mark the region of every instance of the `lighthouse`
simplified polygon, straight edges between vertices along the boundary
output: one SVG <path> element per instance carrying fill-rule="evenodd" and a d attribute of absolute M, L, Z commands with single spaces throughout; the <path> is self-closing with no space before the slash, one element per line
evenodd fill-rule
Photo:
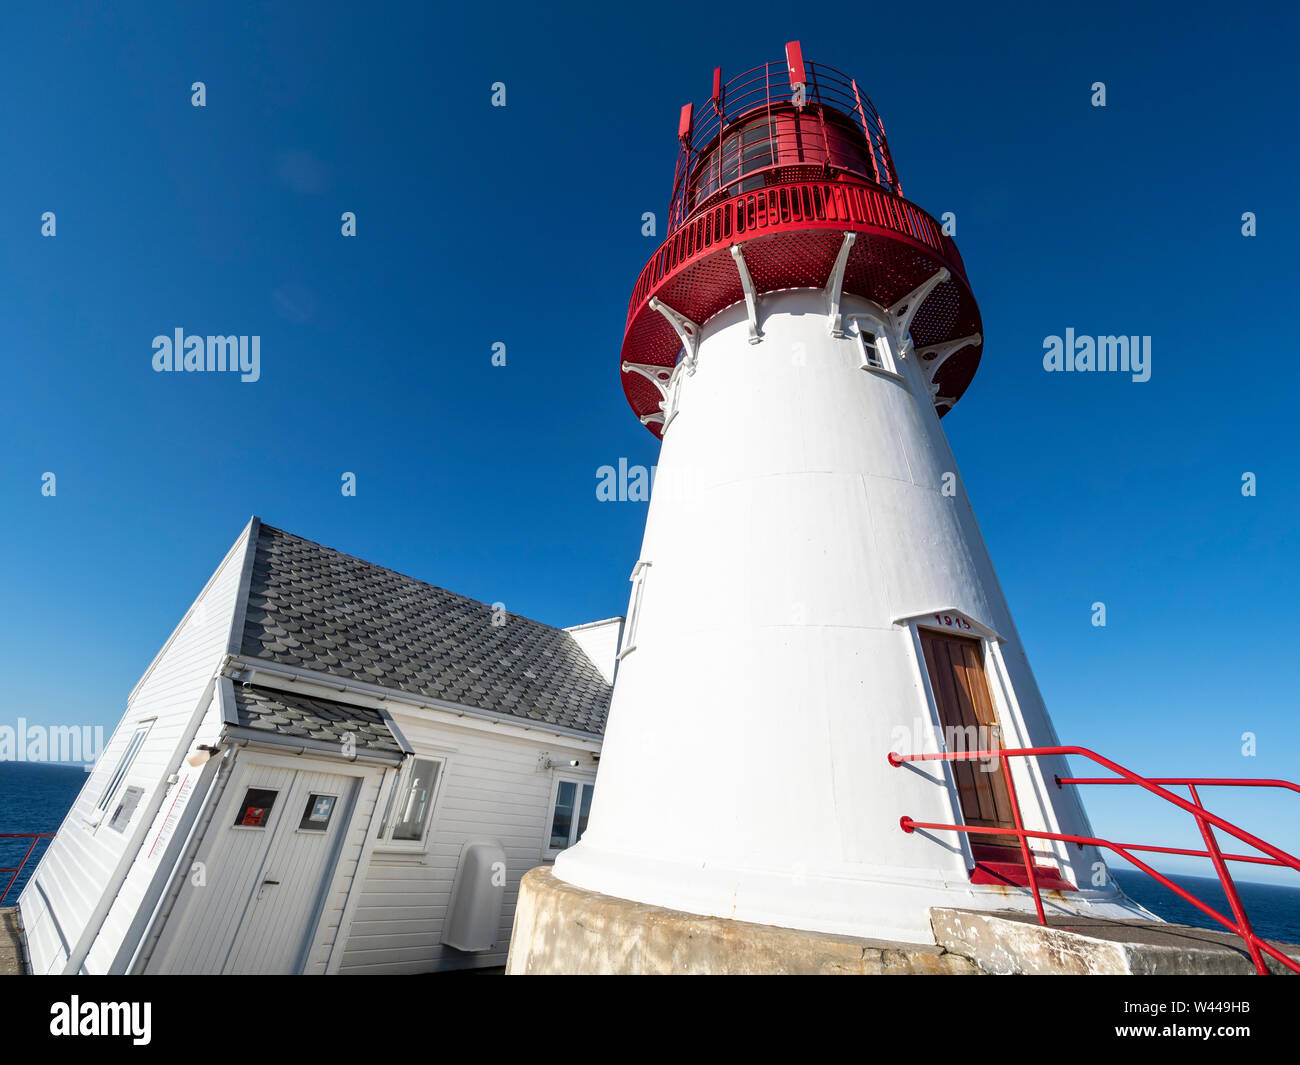
<path fill-rule="evenodd" d="M 1017 811 L 1026 829 L 1068 836 L 1093 836 L 1080 801 L 1054 780 L 1064 765 L 1051 757 L 1015 759 L 1008 778 L 998 760 L 897 762 L 896 755 L 1058 745 L 943 429 L 979 366 L 984 341 L 979 310 L 955 240 L 935 218 L 905 198 L 881 118 L 856 79 L 806 59 L 793 41 L 784 57 L 728 79 L 715 69 L 710 100 L 682 108 L 667 238 L 643 269 L 632 292 L 619 366 L 626 399 L 644 427 L 663 441 L 642 547 L 634 569 L 612 705 L 589 821 L 580 841 L 554 861 L 549 927 L 517 925 L 515 950 L 546 970 L 544 938 L 584 937 L 589 966 L 617 972 L 619 953 L 578 910 L 651 914 L 659 921 L 717 918 L 789 930 L 809 938 L 850 936 L 906 944 L 933 943 L 932 908 L 1034 911 L 1029 865 L 1050 911 L 1086 916 L 1151 917 L 1115 887 L 1096 848 L 1036 838 L 1025 850 L 1011 834 L 906 830 L 916 822 L 1014 830 Z"/>

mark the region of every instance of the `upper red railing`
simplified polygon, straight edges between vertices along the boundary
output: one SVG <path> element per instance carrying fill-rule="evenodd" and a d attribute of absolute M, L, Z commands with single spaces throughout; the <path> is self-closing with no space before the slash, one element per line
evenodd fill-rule
<path fill-rule="evenodd" d="M 629 300 L 628 322 L 643 309 L 646 299 L 664 279 L 678 269 L 732 243 L 780 231 L 821 227 L 838 230 L 874 228 L 904 238 L 934 253 L 966 284 L 965 266 L 955 243 L 932 216 L 907 200 L 878 189 L 821 182 L 796 182 L 750 192 L 725 199 L 692 215 L 688 224 L 670 233 L 643 268 Z"/>
<path fill-rule="evenodd" d="M 41 839 L 54 839 L 54 833 L 0 833 L 0 840 L 7 839 L 30 839 L 31 842 L 17 866 L 0 868 L 0 875 L 7 873 L 12 874 L 0 895 L 0 904 L 2 904 Z"/>
<path fill-rule="evenodd" d="M 1108 849 L 1118 854 L 1220 924 L 1243 939 L 1258 974 L 1269 974 L 1263 955 L 1267 954 L 1291 970 L 1300 974 L 1300 964 L 1254 932 L 1226 862 L 1237 861 L 1288 867 L 1300 872 L 1300 860 L 1205 809 L 1197 789 L 1208 786 L 1278 787 L 1300 792 L 1300 785 L 1288 781 L 1223 778 L 1145 778 L 1086 748 L 1061 746 L 901 755 L 891 752 L 887 759 L 895 768 L 906 762 L 938 760 L 949 761 L 999 759 L 1011 801 L 1015 828 L 918 822 L 905 815 L 899 823 L 905 833 L 919 829 L 1017 837 L 1040 924 L 1047 924 L 1036 871 L 1027 840 L 1040 839 Z M 1120 784 L 1138 786 L 1193 815 L 1207 848 L 1203 850 L 1117 843 L 1100 838 L 1025 829 L 1009 764 L 1009 758 L 1072 755 L 1088 758 L 1118 775 L 1106 778 L 1056 777 L 1057 786 L 1087 784 Z M 1210 858 L 1234 917 L 1228 918 L 1134 856 L 1133 851 L 1164 853 Z M 1263 853 L 1267 857 L 1222 853 L 1213 830 L 1223 831 Z M 1165 784 L 1189 787 L 1190 801 L 1165 789 Z"/>
<path fill-rule="evenodd" d="M 902 192 L 880 115 L 853 78 L 829 66 L 803 61 L 796 42 L 787 47 L 787 62 L 769 62 L 723 82 L 715 70 L 713 97 L 697 111 L 693 104 L 684 107 L 679 132 L 679 149 L 667 232 L 672 233 L 696 211 L 733 195 L 789 178 L 802 179 L 848 174 L 902 196 Z"/>

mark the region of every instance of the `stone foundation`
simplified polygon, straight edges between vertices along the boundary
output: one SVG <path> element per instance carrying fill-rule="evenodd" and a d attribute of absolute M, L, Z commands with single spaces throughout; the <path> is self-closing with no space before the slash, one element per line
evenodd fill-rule
<path fill-rule="evenodd" d="M 506 974 L 978 974 L 977 965 L 936 945 L 906 944 L 790 929 L 685 913 L 607 896 L 571 885 L 556 878 L 548 866 L 531 869 L 521 881 Z"/>
<path fill-rule="evenodd" d="M 982 971 L 992 974 L 1111 975 L 1244 975 L 1257 972 L 1243 941 L 1234 934 L 1154 921 L 1049 916 L 1047 927 L 1040 926 L 1032 915 L 937 908 L 930 911 L 936 943 L 975 962 Z M 1290 971 L 1274 958 L 1264 956 L 1271 973 L 1288 975 Z M 1300 960 L 1300 946 L 1275 943 L 1286 955 Z"/>
<path fill-rule="evenodd" d="M 895 974 L 899 975 L 986 974 L 1244 975 L 1255 971 L 1244 945 L 1235 935 L 1155 921 L 1053 915 L 1045 928 L 1030 914 L 935 908 L 929 912 L 936 943 L 920 945 L 850 937 L 702 916 L 612 897 L 574 886 L 556 878 L 549 866 L 531 869 L 521 882 L 506 970 L 507 975 L 554 974 Z M 1300 961 L 1300 946 L 1277 944 L 1288 955 Z M 1269 958 L 1269 968 L 1276 973 L 1288 972 L 1281 964 Z"/>

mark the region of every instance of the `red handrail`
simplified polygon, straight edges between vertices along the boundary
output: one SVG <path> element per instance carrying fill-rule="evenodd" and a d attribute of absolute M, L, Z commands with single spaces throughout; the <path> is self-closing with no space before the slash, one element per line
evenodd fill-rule
<path fill-rule="evenodd" d="M 1203 808 L 1197 788 L 1207 786 L 1268 786 L 1300 791 L 1300 785 L 1283 780 L 1251 780 L 1232 778 L 1146 778 L 1086 748 L 1060 746 L 901 755 L 891 751 L 887 761 L 896 768 L 908 761 L 1000 759 L 1012 806 L 1017 837 L 1040 924 L 1047 924 L 1028 839 L 1041 839 L 1104 848 L 1113 851 L 1243 939 L 1258 974 L 1270 973 L 1262 956 L 1265 952 L 1298 974 L 1300 964 L 1254 933 L 1226 861 L 1240 861 L 1290 867 L 1300 872 L 1300 860 Z M 1076 755 L 1089 759 L 1118 774 L 1115 778 L 1054 777 L 1059 787 L 1067 784 L 1116 783 L 1139 786 L 1194 815 L 1206 845 L 1205 850 L 1119 844 L 1101 838 L 1025 830 L 1008 760 L 1013 757 Z M 1134 850 L 1179 854 L 1210 858 L 1234 916 L 1229 919 L 1132 855 Z M 1014 833 L 1007 828 L 918 822 L 905 815 L 899 825 L 907 833 L 920 829 L 1006 836 Z M 1267 857 L 1222 853 L 1214 834 L 1215 827 L 1263 852 Z M 1165 784 L 1188 786 L 1191 797 L 1190 802 L 1167 790 Z"/>
<path fill-rule="evenodd" d="M 53 839 L 55 834 L 51 833 L 0 833 L 0 839 L 31 839 L 30 844 L 22 859 L 16 867 L 10 867 L 0 868 L 0 874 L 11 873 L 12 875 L 3 892 L 0 892 L 0 904 L 2 904 L 34 850 L 40 839 Z"/>

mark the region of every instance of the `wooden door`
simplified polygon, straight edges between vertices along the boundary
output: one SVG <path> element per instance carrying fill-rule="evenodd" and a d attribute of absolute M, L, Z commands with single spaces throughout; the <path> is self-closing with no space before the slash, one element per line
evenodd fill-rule
<path fill-rule="evenodd" d="M 995 749 L 1004 745 L 985 677 L 983 647 L 980 641 L 921 628 L 919 633 L 942 729 L 945 748 L 951 752 Z M 1000 759 L 952 762 L 964 824 L 980 826 L 1014 828 L 1014 817 Z M 969 836 L 975 858 L 1004 856 L 1006 847 L 1015 849 L 1014 860 L 1020 860 L 1016 837 L 980 833 Z"/>

